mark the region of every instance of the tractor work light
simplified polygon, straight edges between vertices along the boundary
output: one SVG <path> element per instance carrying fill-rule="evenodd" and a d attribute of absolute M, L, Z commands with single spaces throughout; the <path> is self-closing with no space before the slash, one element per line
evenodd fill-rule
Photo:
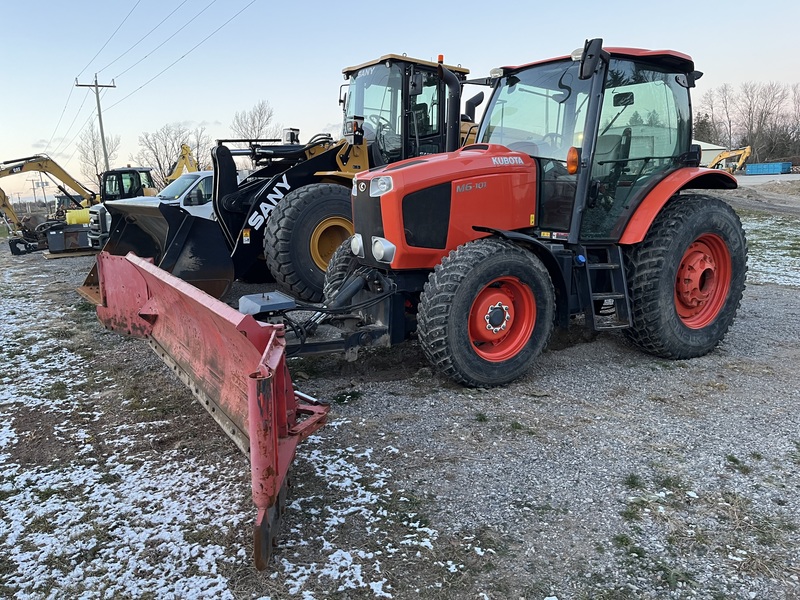
<path fill-rule="evenodd" d="M 364 258 L 364 247 L 362 235 L 356 232 L 351 238 L 350 243 L 351 252 L 356 256 L 360 258 Z"/>
<path fill-rule="evenodd" d="M 391 176 L 379 176 L 374 178 L 370 182 L 370 188 L 369 193 L 370 197 L 379 197 L 393 189 L 393 182 Z"/>
<path fill-rule="evenodd" d="M 373 236 L 372 239 L 372 254 L 375 259 L 380 262 L 391 263 L 394 258 L 396 251 L 396 246 L 384 238 Z"/>

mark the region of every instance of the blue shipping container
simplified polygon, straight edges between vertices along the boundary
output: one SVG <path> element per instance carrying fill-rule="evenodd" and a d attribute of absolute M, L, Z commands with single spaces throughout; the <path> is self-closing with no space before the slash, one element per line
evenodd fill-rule
<path fill-rule="evenodd" d="M 777 162 L 775 163 L 764 163 L 746 164 L 746 175 L 762 175 L 783 174 L 787 174 L 791 172 L 792 162 Z"/>

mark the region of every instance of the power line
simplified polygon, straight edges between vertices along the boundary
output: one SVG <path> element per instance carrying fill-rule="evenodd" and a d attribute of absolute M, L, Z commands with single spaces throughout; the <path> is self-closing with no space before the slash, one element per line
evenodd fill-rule
<path fill-rule="evenodd" d="M 178 34 L 207 10 L 218 1 L 216 0 L 212 0 L 209 4 L 166 39 L 160 44 L 154 48 L 148 53 L 119 74 L 113 78 L 115 79 L 119 78 L 123 75 L 146 59 L 154 52 L 159 49 Z"/>
<path fill-rule="evenodd" d="M 55 134 L 59 127 L 64 115 L 70 99 L 72 94 L 75 88 L 71 86 L 68 96 L 56 126 L 55 127 L 47 144 L 44 151 L 46 154 L 55 136 Z"/>
<path fill-rule="evenodd" d="M 187 56 L 210 38 L 258 0 L 250 0 L 252 1 L 245 6 L 211 33 L 176 60 L 143 84 L 115 103 L 106 108 L 107 111 L 114 107 L 145 87 Z"/>
<path fill-rule="evenodd" d="M 76 77 L 77 80 L 82 74 L 91 64 L 114 37 L 119 30 L 139 4 L 141 0 L 137 0 L 136 4 L 132 8 L 120 24 L 114 31 L 108 39 L 84 68 L 80 72 Z"/>
<path fill-rule="evenodd" d="M 134 6 L 129 12 L 120 24 L 94 56 L 80 72 L 76 77 L 76 80 L 92 63 L 107 45 L 127 20 L 140 2 L 140 0 L 138 0 Z M 74 86 L 70 86 L 70 90 L 66 101 L 58 121 L 45 148 L 45 153 L 48 150 L 53 140 L 62 120 L 74 90 Z M 81 109 L 84 103 L 82 103 L 73 119 L 70 129 Z M 69 131 L 63 136 L 65 137 L 68 135 Z M 53 155 L 58 151 L 54 150 Z M 187 1 L 185 0 L 181 5 Z"/>
<path fill-rule="evenodd" d="M 55 156 L 61 148 L 63 144 L 63 140 L 68 136 L 84 105 L 89 95 L 89 91 L 87 90 L 81 103 L 67 130 L 63 136 L 61 141 L 52 152 Z"/>
<path fill-rule="evenodd" d="M 96 72 L 100 73 L 123 57 L 141 43 L 163 24 L 189 0 L 184 0 L 159 22 L 159 23 L 143 36 L 134 44 L 112 61 L 102 68 Z"/>

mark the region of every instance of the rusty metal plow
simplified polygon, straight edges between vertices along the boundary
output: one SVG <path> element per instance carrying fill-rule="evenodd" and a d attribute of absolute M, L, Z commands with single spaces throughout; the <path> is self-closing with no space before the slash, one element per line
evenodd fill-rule
<path fill-rule="evenodd" d="M 146 339 L 159 356 L 185 383 L 199 401 L 225 432 L 250 459 L 253 499 L 258 511 L 254 531 L 254 555 L 256 567 L 261 570 L 266 568 L 285 504 L 287 474 L 299 443 L 324 425 L 330 407 L 294 390 L 285 358 L 284 326 L 257 322 L 252 316 L 244 315 L 202 291 L 132 254 L 117 257 L 102 251 L 97 258 L 101 303 L 97 308 L 98 319 L 109 329 L 131 336 Z"/>

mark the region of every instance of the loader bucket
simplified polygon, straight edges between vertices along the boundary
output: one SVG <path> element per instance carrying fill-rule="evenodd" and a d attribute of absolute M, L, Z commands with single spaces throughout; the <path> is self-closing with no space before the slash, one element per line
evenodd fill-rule
<path fill-rule="evenodd" d="M 146 340 L 159 356 L 183 381 L 202 405 L 251 462 L 252 496 L 258 511 L 254 531 L 254 558 L 258 569 L 266 568 L 285 503 L 287 475 L 297 444 L 325 424 L 328 408 L 294 390 L 286 363 L 283 326 L 262 323 L 237 311 L 195 287 L 154 266 L 150 261 L 132 255 L 116 256 L 104 251 L 97 256 L 98 278 L 104 304 L 97 307 L 98 319 L 109 329 Z"/>
<path fill-rule="evenodd" d="M 211 220 L 193 216 L 181 208 L 164 204 L 118 201 L 106 203 L 106 208 L 112 216 L 112 229 L 103 250 L 109 254 L 123 256 L 130 252 L 141 258 L 151 258 L 158 267 L 218 298 L 229 289 L 234 279 L 234 268 L 226 242 L 218 223 Z M 103 301 L 98 290 L 97 269 L 93 268 L 83 285 L 78 291 L 93 303 L 99 304 Z"/>

